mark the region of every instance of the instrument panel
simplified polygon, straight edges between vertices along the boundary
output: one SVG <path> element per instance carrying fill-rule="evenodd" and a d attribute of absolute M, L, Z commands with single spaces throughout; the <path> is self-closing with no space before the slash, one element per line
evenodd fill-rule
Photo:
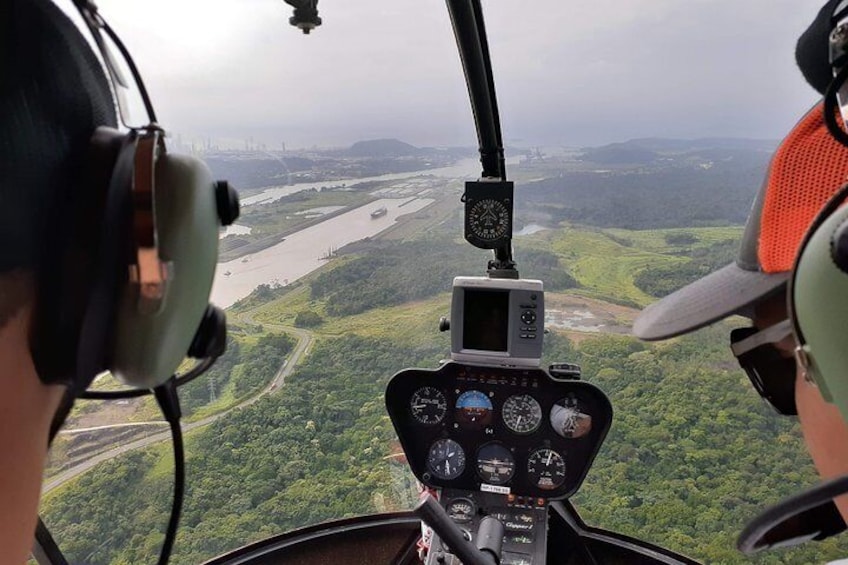
<path fill-rule="evenodd" d="M 448 362 L 437 370 L 407 369 L 396 374 L 387 386 L 386 401 L 388 411 L 413 473 L 422 483 L 435 488 L 449 488 L 552 499 L 568 497 L 578 489 L 608 431 L 612 417 L 612 408 L 606 396 L 596 386 L 577 380 L 557 380 L 541 369 L 487 367 Z"/>

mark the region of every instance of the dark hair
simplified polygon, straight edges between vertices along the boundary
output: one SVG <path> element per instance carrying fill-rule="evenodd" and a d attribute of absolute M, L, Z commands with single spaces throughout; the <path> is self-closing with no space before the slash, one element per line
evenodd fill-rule
<path fill-rule="evenodd" d="M 807 82 L 821 94 L 823 94 L 834 77 L 829 60 L 829 35 L 834 23 L 832 18 L 840 0 L 829 0 L 821 9 L 813 21 L 800 37 L 796 46 L 796 61 Z"/>
<path fill-rule="evenodd" d="M 56 221 L 80 191 L 85 191 L 83 176 L 89 140 L 98 125 L 116 125 L 115 109 L 109 85 L 98 60 L 74 23 L 50 0 L 5 0 L 0 15 L 0 273 L 19 268 L 36 270 L 51 242 L 63 235 L 56 232 Z"/>

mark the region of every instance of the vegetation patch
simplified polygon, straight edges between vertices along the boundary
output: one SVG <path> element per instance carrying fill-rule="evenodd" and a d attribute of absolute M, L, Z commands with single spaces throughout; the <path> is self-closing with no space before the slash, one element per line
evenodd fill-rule
<path fill-rule="evenodd" d="M 379 307 L 395 305 L 426 298 L 450 290 L 453 276 L 471 271 L 469 266 L 481 263 L 479 252 L 468 246 L 445 237 L 407 242 L 384 242 L 375 244 L 363 253 L 361 257 L 316 277 L 310 285 L 312 300 L 325 299 L 326 314 L 333 316 L 348 316 Z M 560 290 L 577 286 L 577 282 L 562 266 L 557 256 L 548 251 L 531 250 L 522 256 L 522 273 L 546 280 L 547 289 Z"/>

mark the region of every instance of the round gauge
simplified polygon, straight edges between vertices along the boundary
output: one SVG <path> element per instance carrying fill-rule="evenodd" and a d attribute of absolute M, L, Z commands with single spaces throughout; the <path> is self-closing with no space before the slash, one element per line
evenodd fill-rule
<path fill-rule="evenodd" d="M 410 408 L 412 416 L 417 422 L 427 425 L 435 425 L 442 421 L 447 411 L 447 401 L 445 395 L 438 389 L 431 387 L 421 387 L 412 396 L 410 402 Z"/>
<path fill-rule="evenodd" d="M 529 456 L 527 466 L 528 478 L 531 483 L 542 490 L 552 490 L 557 488 L 562 485 L 566 478 L 566 468 L 564 458 L 558 453 L 550 449 L 544 448 L 535 451 Z"/>
<path fill-rule="evenodd" d="M 499 443 L 490 443 L 483 446 L 478 450 L 477 459 L 477 472 L 481 479 L 488 484 L 497 485 L 505 484 L 513 477 L 515 470 L 515 463 L 513 455 L 508 448 Z"/>
<path fill-rule="evenodd" d="M 437 477 L 444 480 L 451 480 L 460 476 L 465 468 L 465 454 L 463 449 L 456 441 L 449 439 L 439 439 L 430 448 L 427 459 L 427 466 L 432 473 Z"/>
<path fill-rule="evenodd" d="M 490 424 L 492 419 L 493 407 L 492 402 L 486 394 L 480 391 L 474 390 L 463 392 L 458 398 L 456 404 L 456 417 L 458 422 L 467 428 L 474 429 L 480 429 Z"/>
<path fill-rule="evenodd" d="M 489 198 L 476 201 L 472 204 L 468 214 L 468 225 L 472 233 L 479 238 L 485 240 L 493 240 L 501 238 L 507 235 L 510 229 L 509 222 L 509 209 L 503 202 Z"/>
<path fill-rule="evenodd" d="M 475 506 L 470 500 L 463 498 L 458 498 L 451 501 L 448 505 L 446 509 L 448 515 L 454 522 L 461 523 L 466 523 L 472 521 L 475 511 Z"/>
<path fill-rule="evenodd" d="M 592 428 L 592 416 L 588 414 L 583 405 L 574 395 L 571 395 L 558 401 L 551 410 L 550 415 L 550 421 L 553 428 L 558 434 L 567 439 L 574 439 L 582 437 L 589 433 Z"/>
<path fill-rule="evenodd" d="M 540 404 L 530 395 L 525 394 L 511 396 L 503 403 L 502 414 L 504 422 L 509 429 L 518 434 L 530 434 L 538 429 L 542 420 L 542 410 Z"/>

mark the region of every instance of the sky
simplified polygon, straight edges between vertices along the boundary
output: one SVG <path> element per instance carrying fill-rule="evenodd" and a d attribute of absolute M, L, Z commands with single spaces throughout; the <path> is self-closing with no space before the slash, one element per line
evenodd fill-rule
<path fill-rule="evenodd" d="M 415 145 L 474 146 L 477 140 L 459 59 L 445 3 L 439 0 L 319 0 L 322 25 L 306 36 L 287 22 L 293 10 L 281 0 L 98 0 L 101 13 L 125 41 L 142 71 L 162 125 L 190 140 L 207 138 L 237 144 L 250 137 L 271 147 L 345 146 L 362 139 L 397 138 Z M 824 2 L 819 0 L 483 0 L 505 143 L 509 145 L 594 145 L 640 137 L 739 137 L 779 139 L 818 98 L 804 81 L 794 62 L 794 43 Z"/>

